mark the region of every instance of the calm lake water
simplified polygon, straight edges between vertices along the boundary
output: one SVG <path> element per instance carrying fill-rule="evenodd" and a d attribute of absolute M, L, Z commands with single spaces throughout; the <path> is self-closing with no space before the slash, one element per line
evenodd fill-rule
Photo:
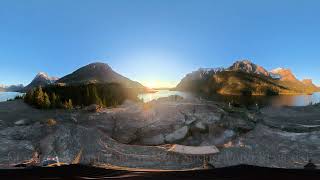
<path fill-rule="evenodd" d="M 139 93 L 138 98 L 143 100 L 144 102 L 148 102 L 154 100 L 155 100 L 162 97 L 167 97 L 171 95 L 178 95 L 185 98 L 193 97 L 194 96 L 190 93 L 178 91 L 161 90 L 159 90 L 155 93 L 146 93 L 140 94 Z"/>
<path fill-rule="evenodd" d="M 22 93 L 16 92 L 0 92 L 0 102 L 7 101 L 9 99 L 14 99 L 16 96 L 21 95 L 22 95 Z"/>
<path fill-rule="evenodd" d="M 247 106 L 249 106 L 257 104 L 260 106 L 304 106 L 308 105 L 312 103 L 319 103 L 320 101 L 320 93 L 315 93 L 312 95 L 291 95 L 269 96 L 254 96 L 250 97 L 238 96 L 227 96 L 217 95 L 211 96 L 206 98 L 210 100 L 224 102 L 228 103 L 229 102 L 233 102 Z M 190 93 L 182 92 L 178 91 L 160 90 L 158 92 L 154 93 L 149 93 L 141 94 L 140 93 L 139 98 L 146 102 L 162 97 L 166 97 L 172 95 L 177 95 L 181 96 L 185 98 L 192 97 L 196 97 Z"/>

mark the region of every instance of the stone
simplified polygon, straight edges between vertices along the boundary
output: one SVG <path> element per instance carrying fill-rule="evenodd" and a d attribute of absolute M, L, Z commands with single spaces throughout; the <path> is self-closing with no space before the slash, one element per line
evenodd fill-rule
<path fill-rule="evenodd" d="M 189 128 L 188 126 L 183 126 L 182 128 L 178 129 L 171 133 L 166 135 L 165 137 L 165 141 L 168 143 L 171 143 L 176 142 L 180 140 L 184 140 L 182 139 L 186 138 L 187 134 L 188 134 Z"/>
<path fill-rule="evenodd" d="M 184 154 L 201 155 L 206 155 L 219 153 L 219 149 L 215 146 L 214 145 L 210 146 L 188 146 L 175 144 L 167 151 L 180 153 Z"/>
<path fill-rule="evenodd" d="M 95 104 L 92 104 L 84 108 L 86 111 L 93 112 L 97 112 L 101 107 L 99 105 Z"/>
<path fill-rule="evenodd" d="M 207 129 L 205 124 L 201 122 L 197 122 L 194 127 L 198 130 L 202 132 L 207 130 Z"/>
<path fill-rule="evenodd" d="M 20 126 L 26 125 L 30 123 L 29 122 L 28 119 L 21 119 L 17 121 L 13 124 Z"/>
<path fill-rule="evenodd" d="M 146 137 L 141 139 L 140 142 L 145 145 L 159 145 L 164 144 L 165 140 L 165 138 L 163 134 L 161 134 L 151 137 Z"/>

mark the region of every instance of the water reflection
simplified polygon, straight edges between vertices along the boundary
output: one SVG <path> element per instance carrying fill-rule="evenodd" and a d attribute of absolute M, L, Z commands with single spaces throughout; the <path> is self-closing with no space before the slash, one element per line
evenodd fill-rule
<path fill-rule="evenodd" d="M 320 93 L 315 93 L 312 95 L 290 95 L 270 96 L 253 96 L 249 97 L 239 96 L 229 96 L 215 95 L 207 98 L 217 101 L 231 102 L 247 106 L 250 106 L 258 104 L 260 106 L 304 106 L 312 104 L 319 103 L 320 101 Z"/>
<path fill-rule="evenodd" d="M 254 96 L 250 97 L 238 96 L 231 96 L 213 95 L 209 97 L 203 97 L 210 100 L 229 103 L 230 102 L 236 103 L 239 104 L 246 106 L 252 106 L 257 104 L 260 106 L 305 106 L 310 104 L 319 103 L 320 101 L 320 93 L 315 93 L 312 95 L 292 95 L 270 96 Z M 140 93 L 139 98 L 146 102 L 162 97 L 166 97 L 172 95 L 178 95 L 183 97 L 186 98 L 194 97 L 195 96 L 190 93 L 182 92 L 178 91 L 160 90 L 158 92 L 154 93 L 149 93 L 141 94 Z"/>

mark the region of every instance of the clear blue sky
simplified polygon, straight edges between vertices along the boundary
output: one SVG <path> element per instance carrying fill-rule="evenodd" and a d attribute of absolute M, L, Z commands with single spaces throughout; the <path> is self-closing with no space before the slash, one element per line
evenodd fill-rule
<path fill-rule="evenodd" d="M 29 83 L 38 71 L 46 71 L 49 75 L 60 77 L 86 64 L 97 61 L 108 63 L 114 70 L 130 78 L 146 84 L 171 85 L 178 82 L 185 74 L 201 67 L 211 67 L 228 66 L 238 59 L 247 58 L 268 69 L 280 67 L 290 67 L 298 78 L 312 78 L 320 85 L 320 1 L 315 0 L 185 0 L 0 0 L 0 84 L 6 84 Z"/>

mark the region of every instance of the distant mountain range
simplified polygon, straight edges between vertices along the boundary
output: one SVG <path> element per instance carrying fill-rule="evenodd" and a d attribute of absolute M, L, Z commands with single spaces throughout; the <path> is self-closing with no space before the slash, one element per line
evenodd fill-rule
<path fill-rule="evenodd" d="M 208 69 L 200 69 L 191 73 L 186 75 L 177 86 L 176 89 L 179 90 L 197 92 L 208 94 L 216 93 L 228 95 L 265 95 L 288 94 L 295 94 L 304 93 L 309 94 L 320 90 L 320 88 L 313 84 L 312 80 L 307 80 L 299 81 L 289 69 L 278 68 L 271 71 L 268 71 L 261 66 L 255 64 L 248 60 L 243 60 L 241 61 L 237 61 L 228 68 Z"/>
<path fill-rule="evenodd" d="M 21 90 L 25 87 L 21 84 L 17 84 L 19 85 L 12 85 L 8 86 L 4 85 L 0 85 L 0 92 L 5 92 L 7 91 L 10 92 L 8 91 L 13 92 L 23 91 Z"/>
<path fill-rule="evenodd" d="M 228 68 L 201 68 L 198 70 L 188 74 L 182 79 L 175 89 L 185 91 L 199 92 L 209 94 L 216 93 L 230 95 L 264 95 L 287 94 L 294 94 L 305 93 L 310 94 L 317 91 L 320 91 L 320 88 L 313 84 L 312 79 L 307 79 L 300 81 L 297 79 L 290 69 L 279 68 L 269 71 L 261 66 L 255 64 L 248 60 L 240 60 L 242 61 L 237 61 Z M 0 86 L 0 91 L 21 91 L 25 92 L 35 87 L 42 86 L 46 86 L 52 84 L 67 85 L 97 83 L 109 83 L 111 82 L 118 83 L 127 88 L 132 88 L 141 91 L 151 91 L 138 82 L 129 79 L 119 74 L 106 64 L 97 62 L 98 63 L 92 63 L 80 68 L 73 72 L 61 78 L 51 77 L 47 74 L 43 72 L 38 73 L 31 83 L 24 87 L 23 85 L 7 86 Z"/>

